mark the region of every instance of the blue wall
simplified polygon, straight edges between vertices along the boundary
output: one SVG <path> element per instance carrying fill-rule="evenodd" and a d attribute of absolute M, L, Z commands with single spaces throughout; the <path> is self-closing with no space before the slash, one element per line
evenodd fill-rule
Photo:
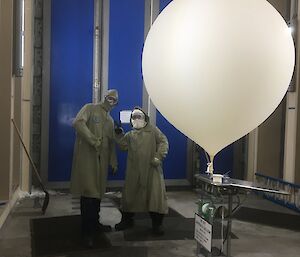
<path fill-rule="evenodd" d="M 119 92 L 119 104 L 111 113 L 115 120 L 119 120 L 119 112 L 122 110 L 130 110 L 137 105 L 142 106 L 142 97 L 143 85 L 141 67 L 141 57 L 144 40 L 144 1 L 140 0 L 128 0 L 124 1 L 110 1 L 109 41 L 109 88 L 116 88 Z M 114 180 L 124 179 L 124 175 L 126 164 L 126 153 L 118 151 L 118 155 L 119 167 L 118 172 L 115 176 L 109 175 L 109 179 Z M 126 132 L 130 129 L 129 125 L 123 126 Z"/>
<path fill-rule="evenodd" d="M 131 109 L 137 105 L 142 106 L 142 95 L 143 85 L 141 67 L 141 58 L 144 40 L 144 1 L 138 0 L 128 0 L 126 1 L 110 1 L 110 9 L 109 64 L 109 88 L 118 88 L 120 97 L 120 104 L 112 111 L 112 115 L 117 121 L 119 110 Z M 186 137 L 177 130 L 169 123 L 157 111 L 157 126 L 165 133 L 168 138 L 170 146 L 170 151 L 164 163 L 164 174 L 166 179 L 179 179 L 186 178 L 186 153 L 187 141 Z M 109 175 L 109 179 L 123 179 L 126 163 L 126 153 L 118 152 L 119 166 L 119 173 L 115 176 Z M 132 129 L 128 126 L 125 126 L 125 130 Z"/>
<path fill-rule="evenodd" d="M 48 181 L 68 181 L 70 178 L 74 141 L 75 135 L 74 130 L 71 126 L 72 120 L 83 105 L 88 102 L 92 101 L 93 54 L 93 0 L 52 0 L 51 13 L 51 60 L 50 83 L 50 103 L 49 150 Z"/>

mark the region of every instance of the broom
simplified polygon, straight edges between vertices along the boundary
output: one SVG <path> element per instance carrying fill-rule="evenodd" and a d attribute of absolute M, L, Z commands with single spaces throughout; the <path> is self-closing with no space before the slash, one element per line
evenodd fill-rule
<path fill-rule="evenodd" d="M 19 130 L 14 120 L 15 119 L 11 119 L 12 122 L 20 140 L 20 141 L 22 144 L 28 158 L 33 168 L 35 174 L 38 180 L 40 186 L 43 191 L 44 191 L 45 195 L 44 201 L 42 207 L 42 214 L 45 214 L 47 208 L 49 203 L 49 198 L 50 198 L 49 194 L 46 190 L 42 182 L 41 178 L 35 165 L 26 147 L 22 138 Z"/>

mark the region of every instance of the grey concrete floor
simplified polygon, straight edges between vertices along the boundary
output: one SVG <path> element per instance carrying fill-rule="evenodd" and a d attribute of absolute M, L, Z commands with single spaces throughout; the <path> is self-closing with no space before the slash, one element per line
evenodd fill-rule
<path fill-rule="evenodd" d="M 232 240 L 232 256 L 237 257 L 300 257 L 300 231 L 295 231 L 283 229 L 235 220 L 233 220 L 232 231 L 239 239 Z M 37 218 L 42 217 L 40 214 L 40 208 L 32 197 L 26 197 L 19 200 L 0 231 L 0 257 L 31 257 L 31 243 L 29 221 L 32 218 Z M 107 234 L 113 246 L 147 246 L 148 250 L 148 257 L 189 257 L 196 256 L 196 241 L 190 240 L 148 241 L 140 242 L 124 241 L 123 232 L 114 231 Z M 73 199 L 71 195 L 66 193 L 52 192 L 49 206 L 45 216 L 50 217 L 79 214 L 79 199 Z M 174 209 L 186 218 L 193 218 L 197 207 L 196 202 L 198 198 L 197 194 L 191 191 L 179 191 L 175 192 L 168 192 L 168 203 L 170 207 Z M 113 226 L 120 221 L 121 216 L 114 201 L 109 198 L 119 196 L 119 194 L 108 194 L 101 204 L 101 222 L 105 224 L 109 224 Z M 288 213 L 298 215 L 298 214 L 263 199 L 255 195 L 249 195 L 244 204 L 249 207 Z"/>

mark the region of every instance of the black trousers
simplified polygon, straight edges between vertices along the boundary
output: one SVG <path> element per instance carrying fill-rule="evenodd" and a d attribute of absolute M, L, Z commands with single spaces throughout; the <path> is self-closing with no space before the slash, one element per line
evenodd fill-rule
<path fill-rule="evenodd" d="M 154 212 L 149 212 L 150 216 L 152 220 L 152 227 L 155 228 L 162 226 L 164 215 L 165 214 L 162 214 Z"/>
<path fill-rule="evenodd" d="M 97 230 L 97 228 L 99 224 L 99 220 L 100 216 L 99 217 L 101 199 L 81 196 L 80 201 L 81 219 L 81 223 L 82 235 L 85 236 L 94 236 Z"/>
<path fill-rule="evenodd" d="M 162 214 L 155 212 L 149 212 L 150 218 L 151 216 L 152 223 L 152 227 L 155 228 L 159 227 L 161 226 L 163 222 L 164 214 Z M 127 221 L 132 220 L 135 214 L 136 213 L 130 212 L 123 212 L 122 210 L 122 221 L 126 222 Z"/>

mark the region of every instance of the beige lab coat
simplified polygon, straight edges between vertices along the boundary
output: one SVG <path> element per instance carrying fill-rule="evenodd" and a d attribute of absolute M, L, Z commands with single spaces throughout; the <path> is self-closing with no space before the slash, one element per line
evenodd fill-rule
<path fill-rule="evenodd" d="M 129 212 L 157 212 L 165 215 L 168 211 L 166 192 L 163 174 L 163 170 L 161 165 L 155 167 L 151 165 L 151 161 L 156 157 L 163 161 L 168 151 L 168 141 L 165 135 L 157 128 L 148 123 L 144 128 L 137 130 L 131 130 L 122 137 L 117 140 L 118 143 L 121 149 L 128 151 L 126 172 L 125 183 L 123 191 L 122 204 L 122 210 Z"/>
<path fill-rule="evenodd" d="M 76 130 L 76 139 L 74 149 L 71 182 L 71 194 L 95 198 L 102 198 L 106 190 L 107 174 L 109 164 L 113 167 L 117 167 L 117 161 L 115 149 L 114 132 L 114 125 L 113 120 L 108 111 L 110 109 L 103 103 L 99 104 L 86 104 L 77 115 L 73 123 L 73 125 Z M 101 144 L 97 152 L 94 146 L 98 140 L 100 140 Z"/>

